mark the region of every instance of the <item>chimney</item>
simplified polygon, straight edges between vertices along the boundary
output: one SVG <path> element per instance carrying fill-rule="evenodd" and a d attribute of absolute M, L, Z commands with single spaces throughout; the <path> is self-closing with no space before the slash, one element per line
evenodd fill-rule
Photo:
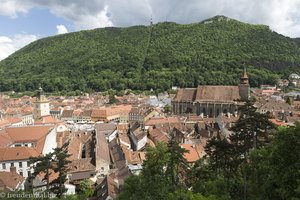
<path fill-rule="evenodd" d="M 10 172 L 13 173 L 18 173 L 16 171 L 16 167 L 10 167 Z"/>

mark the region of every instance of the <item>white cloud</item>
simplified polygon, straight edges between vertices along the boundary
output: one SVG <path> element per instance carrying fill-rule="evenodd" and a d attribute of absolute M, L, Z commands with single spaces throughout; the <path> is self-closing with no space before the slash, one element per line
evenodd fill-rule
<path fill-rule="evenodd" d="M 34 35 L 18 34 L 13 37 L 12 38 L 4 36 L 0 36 L 0 60 L 1 60 L 7 57 L 14 52 L 28 44 L 38 39 L 38 37 Z"/>
<path fill-rule="evenodd" d="M 34 6 L 34 5 L 30 3 L 25 1 L 11 0 L 2 0 L 1 2 L 0 11 L 0 15 L 7 16 L 12 18 L 16 18 L 18 13 L 27 13 L 30 8 Z"/>
<path fill-rule="evenodd" d="M 128 26 L 142 24 L 149 24 L 151 14 L 154 22 L 169 21 L 174 21 L 180 23 L 189 23 L 198 22 L 210 17 L 217 15 L 225 15 L 243 21 L 251 23 L 256 23 L 269 25 L 273 30 L 286 35 L 294 37 L 300 37 L 300 6 L 300 0 L 207 0 L 116 0 L 91 0 L 87 3 L 81 0 L 23 0 L 1 0 L 0 15 L 13 17 L 17 17 L 19 13 L 25 13 L 34 7 L 41 7 L 49 9 L 51 13 L 74 23 L 76 29 L 78 30 L 95 28 L 109 26 Z"/>
<path fill-rule="evenodd" d="M 63 34 L 68 33 L 68 32 L 67 28 L 63 25 L 58 25 L 56 26 L 57 32 L 57 34 Z"/>
<path fill-rule="evenodd" d="M 77 20 L 74 21 L 75 26 L 80 30 L 85 29 L 90 29 L 102 27 L 108 27 L 113 26 L 113 24 L 110 20 L 108 16 L 109 8 L 109 6 L 105 5 L 103 9 L 99 12 L 94 15 L 87 15 L 79 16 Z"/>

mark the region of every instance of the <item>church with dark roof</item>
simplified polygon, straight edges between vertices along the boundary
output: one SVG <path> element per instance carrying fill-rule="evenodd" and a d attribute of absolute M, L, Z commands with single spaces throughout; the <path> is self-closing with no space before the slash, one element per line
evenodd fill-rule
<path fill-rule="evenodd" d="M 223 114 L 230 115 L 237 115 L 239 107 L 245 103 L 242 102 L 249 99 L 250 94 L 250 90 L 249 79 L 245 68 L 240 79 L 240 84 L 237 86 L 225 86 L 201 85 L 196 88 L 186 88 L 178 89 L 177 93 L 175 97 L 172 101 L 172 108 L 173 114 L 181 115 L 190 113 L 191 114 L 195 114 L 204 117 L 216 117 Z"/>

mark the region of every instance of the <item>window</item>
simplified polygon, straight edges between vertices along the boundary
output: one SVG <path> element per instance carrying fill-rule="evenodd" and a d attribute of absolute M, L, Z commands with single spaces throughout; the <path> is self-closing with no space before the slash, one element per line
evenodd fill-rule
<path fill-rule="evenodd" d="M 28 160 L 27 163 L 27 167 L 30 167 L 30 164 Z"/>
<path fill-rule="evenodd" d="M 21 147 L 23 145 L 19 144 L 15 144 L 15 147 Z"/>
<path fill-rule="evenodd" d="M 28 147 L 28 144 L 25 144 L 25 147 Z"/>
<path fill-rule="evenodd" d="M 14 167 L 14 163 L 11 163 L 11 167 Z"/>
<path fill-rule="evenodd" d="M 19 162 L 19 168 L 22 168 L 22 162 Z"/>
<path fill-rule="evenodd" d="M 23 172 L 20 172 L 20 175 L 23 176 Z"/>
<path fill-rule="evenodd" d="M 2 163 L 2 169 L 6 169 L 6 164 L 4 163 Z"/>

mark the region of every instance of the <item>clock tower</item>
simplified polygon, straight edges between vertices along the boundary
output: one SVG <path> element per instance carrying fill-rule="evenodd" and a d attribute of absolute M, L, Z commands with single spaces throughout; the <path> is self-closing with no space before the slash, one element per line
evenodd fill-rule
<path fill-rule="evenodd" d="M 44 93 L 43 89 L 40 87 L 38 91 L 37 98 L 37 100 L 33 103 L 35 104 L 34 111 L 34 119 L 38 119 L 45 116 L 49 116 L 50 114 L 49 102 Z"/>

